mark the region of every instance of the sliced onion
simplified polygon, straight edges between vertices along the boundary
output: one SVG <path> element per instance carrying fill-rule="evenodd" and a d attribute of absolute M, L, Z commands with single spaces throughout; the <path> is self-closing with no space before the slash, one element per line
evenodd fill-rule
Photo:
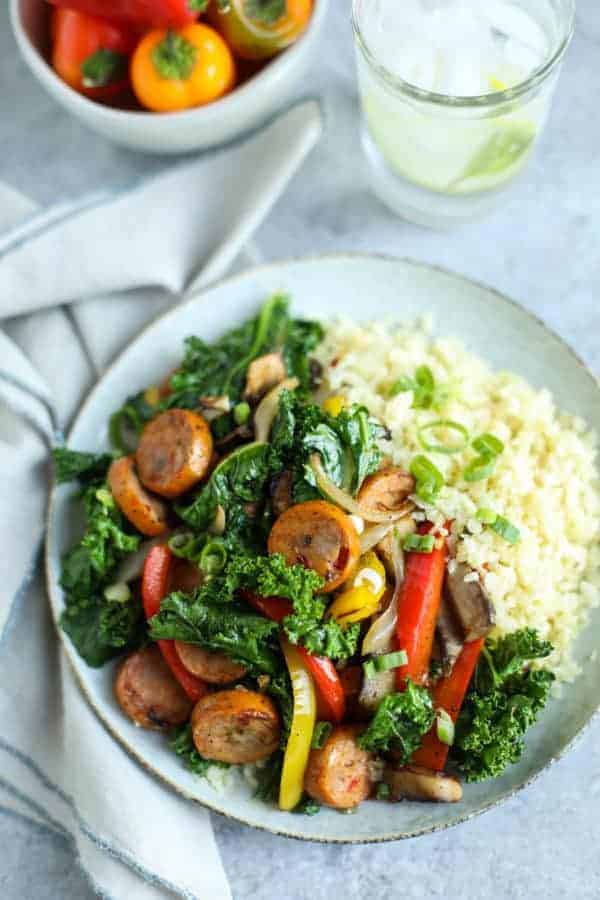
<path fill-rule="evenodd" d="M 226 516 L 224 508 L 218 504 L 214 520 L 208 530 L 211 534 L 219 536 L 225 532 L 226 524 Z"/>
<path fill-rule="evenodd" d="M 349 494 L 334 484 L 328 477 L 323 468 L 319 454 L 315 453 L 310 456 L 310 466 L 313 472 L 319 490 L 333 502 L 347 512 L 360 517 L 368 522 L 392 524 L 410 514 L 414 508 L 412 501 L 407 501 L 397 510 L 386 513 L 373 511 L 364 507 Z"/>
<path fill-rule="evenodd" d="M 167 532 L 158 537 L 143 542 L 134 553 L 128 556 L 121 562 L 120 566 L 115 575 L 115 583 L 128 583 L 141 577 L 145 560 L 148 553 L 154 546 L 166 543 L 171 533 Z"/>
<path fill-rule="evenodd" d="M 298 387 L 299 383 L 298 377 L 285 379 L 265 395 L 256 409 L 254 416 L 255 441 L 265 443 L 268 439 L 273 423 L 278 411 L 280 394 L 284 390 L 293 390 Z"/>
<path fill-rule="evenodd" d="M 404 556 L 399 541 L 393 541 L 393 559 L 395 586 L 391 601 L 385 611 L 373 622 L 364 638 L 362 646 L 362 655 L 365 656 L 391 652 L 394 648 L 394 636 L 396 629 L 398 610 L 398 600 L 404 577 Z"/>
<path fill-rule="evenodd" d="M 360 536 L 360 542 L 361 554 L 368 552 L 370 550 L 386 537 L 390 530 L 394 527 L 392 523 L 383 523 L 385 524 L 374 525 L 364 530 Z"/>

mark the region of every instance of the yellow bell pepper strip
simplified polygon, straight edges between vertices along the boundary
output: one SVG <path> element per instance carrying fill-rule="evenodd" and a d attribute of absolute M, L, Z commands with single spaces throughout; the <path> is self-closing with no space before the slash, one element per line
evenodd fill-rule
<path fill-rule="evenodd" d="M 304 775 L 311 747 L 311 743 L 316 717 L 316 696 L 312 678 L 297 648 L 282 638 L 282 648 L 292 683 L 293 697 L 293 713 L 290 733 L 285 751 L 280 785 L 279 800 L 279 808 L 286 811 L 292 811 L 301 800 L 303 792 Z"/>
<path fill-rule="evenodd" d="M 376 612 L 386 587 L 386 575 L 384 566 L 374 551 L 369 551 L 361 557 L 349 587 L 338 595 L 329 608 L 329 614 L 341 625 L 347 625 L 357 622 L 369 617 Z"/>

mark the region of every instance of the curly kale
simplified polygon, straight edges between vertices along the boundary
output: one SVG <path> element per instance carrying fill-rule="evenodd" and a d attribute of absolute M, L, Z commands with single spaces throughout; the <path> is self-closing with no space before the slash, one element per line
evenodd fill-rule
<path fill-rule="evenodd" d="M 215 760 L 207 760 L 199 754 L 195 747 L 192 736 L 192 731 L 190 723 L 187 723 L 174 729 L 169 740 L 169 746 L 183 761 L 187 769 L 199 777 L 205 777 L 208 771 L 212 767 L 216 767 L 226 769 L 230 768 L 230 764 Z"/>
<path fill-rule="evenodd" d="M 112 456 L 108 454 L 96 454 L 71 450 L 65 447 L 54 448 L 52 453 L 55 469 L 56 479 L 59 484 L 77 480 L 83 486 L 87 486 L 93 483 L 99 483 L 104 481 L 108 469 L 112 461 Z"/>
<path fill-rule="evenodd" d="M 90 666 L 100 666 L 126 648 L 133 646 L 139 641 L 143 625 L 142 609 L 138 598 L 133 597 L 125 603 L 111 602 L 104 597 L 104 588 L 109 585 L 121 560 L 138 548 L 141 537 L 134 533 L 116 505 L 106 486 L 92 485 L 84 490 L 83 497 L 86 519 L 86 527 L 83 537 L 64 557 L 60 584 L 65 592 L 65 608 L 60 623 L 82 657 Z"/>
<path fill-rule="evenodd" d="M 434 717 L 434 710 L 431 697 L 427 689 L 408 680 L 405 691 L 391 694 L 385 697 L 378 706 L 376 712 L 367 729 L 358 739 L 358 744 L 365 750 L 381 752 L 391 750 L 398 754 L 398 765 L 404 765 L 409 761 L 412 755 L 421 745 L 423 736 L 432 728 Z"/>
<path fill-rule="evenodd" d="M 507 766 L 518 761 L 523 751 L 525 734 L 546 704 L 554 676 L 549 670 L 528 668 L 530 662 L 547 657 L 553 649 L 550 643 L 541 640 L 533 629 L 523 629 L 496 641 L 488 641 L 484 649 L 471 686 L 457 722 L 455 743 L 452 749 L 452 759 L 468 781 L 479 781 L 499 776 Z"/>

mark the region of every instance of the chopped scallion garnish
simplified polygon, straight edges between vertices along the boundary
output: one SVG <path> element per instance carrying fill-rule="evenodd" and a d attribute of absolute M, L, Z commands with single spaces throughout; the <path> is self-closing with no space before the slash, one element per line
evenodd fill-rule
<path fill-rule="evenodd" d="M 427 409 L 441 405 L 448 395 L 447 385 L 436 385 L 432 371 L 428 366 L 422 365 L 417 368 L 413 379 L 407 375 L 402 376 L 394 382 L 389 391 L 389 396 L 393 397 L 401 393 L 412 391 L 413 395 L 412 407 L 416 409 Z"/>
<path fill-rule="evenodd" d="M 436 722 L 436 730 L 437 736 L 440 741 L 448 746 L 452 746 L 454 742 L 455 732 L 455 725 L 449 714 L 444 709 L 440 709 L 437 711 Z"/>
<path fill-rule="evenodd" d="M 416 481 L 416 495 L 426 503 L 433 503 L 445 483 L 444 477 L 437 467 L 424 455 L 418 455 L 413 458 L 410 468 L 410 471 Z"/>
<path fill-rule="evenodd" d="M 492 525 L 496 521 L 497 517 L 497 513 L 490 509 L 483 507 L 477 510 L 476 515 L 477 520 L 485 524 Z"/>
<path fill-rule="evenodd" d="M 240 402 L 234 407 L 233 412 L 234 420 L 238 426 L 240 426 L 246 423 L 250 417 L 251 411 L 250 405 L 246 402 Z"/>
<path fill-rule="evenodd" d="M 450 455 L 462 451 L 468 445 L 469 439 L 469 435 L 467 429 L 459 423 L 452 420 L 444 419 L 440 419 L 422 426 L 418 429 L 418 438 L 421 445 L 424 449 L 430 452 L 445 454 Z M 460 435 L 461 439 L 460 442 L 451 443 L 431 442 L 427 440 L 425 436 L 427 432 L 438 432 L 443 430 L 452 431 Z"/>
<path fill-rule="evenodd" d="M 205 575 L 215 575 L 222 571 L 227 561 L 227 552 L 222 542 L 214 540 L 208 542 L 204 547 L 200 555 L 199 566 L 202 571 Z"/>
<path fill-rule="evenodd" d="M 481 456 L 494 458 L 500 455 L 504 450 L 504 444 L 500 439 L 493 435 L 485 432 L 484 434 L 474 439 L 472 443 L 473 449 Z"/>
<path fill-rule="evenodd" d="M 411 534 L 407 535 L 403 543 L 403 550 L 410 552 L 415 552 L 428 554 L 432 552 L 435 546 L 435 538 L 432 534 L 420 535 L 412 532 Z"/>
<path fill-rule="evenodd" d="M 384 782 L 380 782 L 377 786 L 375 794 L 377 800 L 387 800 L 390 795 L 390 789 L 389 785 Z"/>
<path fill-rule="evenodd" d="M 400 650 L 375 657 L 363 663 L 363 671 L 366 679 L 370 679 L 376 677 L 375 676 L 407 664 L 408 660 L 408 656 L 404 650 Z"/>
<path fill-rule="evenodd" d="M 311 749 L 320 749 L 323 747 L 330 735 L 333 727 L 331 723 L 326 721 L 317 721 L 315 724 L 311 741 Z"/>
<path fill-rule="evenodd" d="M 519 542 L 520 538 L 520 533 L 519 529 L 503 516 L 498 515 L 495 520 L 491 525 L 491 528 L 505 540 L 511 544 L 515 544 Z"/>
<path fill-rule="evenodd" d="M 495 458 L 484 457 L 480 456 L 470 463 L 464 471 L 463 476 L 464 480 L 468 482 L 475 482 L 484 480 L 491 476 L 495 470 L 496 462 Z"/>

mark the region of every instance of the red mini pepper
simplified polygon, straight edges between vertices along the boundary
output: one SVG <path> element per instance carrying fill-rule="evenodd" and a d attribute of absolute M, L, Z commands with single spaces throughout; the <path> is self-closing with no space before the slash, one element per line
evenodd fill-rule
<path fill-rule="evenodd" d="M 411 552 L 406 555 L 405 576 L 399 595 L 396 634 L 397 649 L 405 651 L 408 657 L 407 664 L 396 669 L 397 685 L 399 690 L 403 691 L 407 678 L 420 685 L 425 681 L 428 673 L 440 603 L 445 572 L 446 552 L 445 540 L 439 542 L 430 553 Z M 424 525 L 419 529 L 419 533 L 426 534 L 431 529 L 431 525 Z"/>
<path fill-rule="evenodd" d="M 345 711 L 345 695 L 339 675 L 332 662 L 329 658 L 311 655 L 305 648 L 297 646 L 298 651 L 314 679 L 317 690 L 317 695 L 320 718 L 337 723 L 342 721 Z M 267 617 L 277 622 L 281 622 L 285 617 L 293 612 L 293 605 L 288 599 L 277 597 L 271 597 L 263 598 L 244 590 L 244 599 L 258 611 Z"/>
<path fill-rule="evenodd" d="M 76 91 L 97 100 L 103 100 L 117 95 L 129 85 L 128 73 L 129 59 L 137 43 L 137 37 L 133 30 L 127 26 L 71 9 L 56 9 L 53 14 L 51 31 L 52 41 L 52 65 L 60 78 Z"/>
<path fill-rule="evenodd" d="M 173 556 L 169 547 L 165 545 L 155 545 L 149 552 L 145 559 L 142 577 L 142 600 L 146 617 L 150 618 L 159 612 L 162 599 L 168 594 L 171 564 Z M 173 674 L 191 700 L 196 703 L 207 691 L 207 687 L 204 681 L 190 673 L 182 664 L 177 653 L 174 641 L 170 640 L 158 640 L 158 645 Z"/>
<path fill-rule="evenodd" d="M 49 0 L 56 6 L 71 8 L 96 16 L 107 17 L 115 21 L 127 22 L 139 26 L 152 28 L 156 27 L 173 28 L 185 25 L 195 21 L 200 13 L 205 11 L 207 6 L 207 0 L 109 0 Z"/>
<path fill-rule="evenodd" d="M 433 708 L 446 710 L 454 723 L 456 722 L 483 647 L 485 642 L 485 636 L 465 645 L 449 676 L 441 678 L 436 684 L 432 692 Z M 449 747 L 437 738 L 436 724 L 432 728 L 425 737 L 422 745 L 412 758 L 414 764 L 436 771 L 443 771 L 446 763 Z"/>

